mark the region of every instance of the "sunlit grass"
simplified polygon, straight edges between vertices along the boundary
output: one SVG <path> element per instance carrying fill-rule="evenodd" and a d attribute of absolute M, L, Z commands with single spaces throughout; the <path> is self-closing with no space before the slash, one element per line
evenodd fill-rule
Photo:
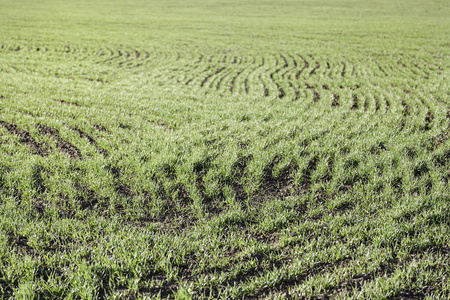
<path fill-rule="evenodd" d="M 28 1 L 0 2 L 0 263 L 0 295 L 4 298 L 243 298 L 330 297 L 340 299 L 414 297 L 436 299 L 449 297 L 450 141 L 449 53 L 449 7 L 446 1 L 269 1 L 135 1 L 84 2 L 48 1 L 44 4 Z"/>

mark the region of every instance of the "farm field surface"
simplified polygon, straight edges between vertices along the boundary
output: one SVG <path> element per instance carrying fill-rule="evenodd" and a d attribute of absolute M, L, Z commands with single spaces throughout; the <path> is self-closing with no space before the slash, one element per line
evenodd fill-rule
<path fill-rule="evenodd" d="M 0 299 L 206 299 L 213 298 L 236 299 L 326 299 L 450 299 L 450 1 L 446 0 L 297 0 L 194 0 L 64 1 L 0 0 Z"/>

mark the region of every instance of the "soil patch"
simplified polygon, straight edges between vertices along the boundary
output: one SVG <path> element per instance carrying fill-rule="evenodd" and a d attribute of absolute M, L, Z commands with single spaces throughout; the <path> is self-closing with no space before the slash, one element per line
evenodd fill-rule
<path fill-rule="evenodd" d="M 37 142 L 31 135 L 30 133 L 26 131 L 19 128 L 14 124 L 7 123 L 3 121 L 0 121 L 0 125 L 7 129 L 10 133 L 19 136 L 20 138 L 19 142 L 30 147 L 33 153 L 37 154 L 42 156 L 48 154 L 47 147 L 48 146 L 44 143 Z"/>
<path fill-rule="evenodd" d="M 84 132 L 80 129 L 75 127 L 76 128 L 71 128 L 75 131 L 80 135 L 80 137 L 87 139 L 91 145 L 93 145 L 99 153 L 100 153 L 105 157 L 107 157 L 109 154 L 110 153 L 106 150 L 100 147 L 93 137 Z"/>
<path fill-rule="evenodd" d="M 64 100 L 60 99 L 51 99 L 52 101 L 67 105 L 73 105 L 71 106 L 81 107 L 81 105 L 77 103 Z"/>
<path fill-rule="evenodd" d="M 78 159 L 83 160 L 80 150 L 75 146 L 60 137 L 59 132 L 56 128 L 53 128 L 43 124 L 42 124 L 35 125 L 41 133 L 47 135 L 56 140 L 56 145 L 58 149 L 62 152 L 66 154 L 71 158 L 74 159 Z"/>

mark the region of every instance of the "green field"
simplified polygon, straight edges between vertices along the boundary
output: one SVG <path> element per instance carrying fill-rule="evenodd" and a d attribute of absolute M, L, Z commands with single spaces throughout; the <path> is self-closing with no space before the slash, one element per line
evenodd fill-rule
<path fill-rule="evenodd" d="M 0 0 L 0 298 L 31 299 L 239 298 L 446 299 L 450 297 L 450 4 L 449 0 L 256 0 L 128 1 Z"/>

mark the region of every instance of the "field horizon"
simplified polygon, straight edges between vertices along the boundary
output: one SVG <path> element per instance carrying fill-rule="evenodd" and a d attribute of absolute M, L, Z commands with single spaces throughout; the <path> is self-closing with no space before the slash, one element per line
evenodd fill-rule
<path fill-rule="evenodd" d="M 286 299 L 445 299 L 450 297 L 450 88 L 450 5 L 448 1 L 363 0 L 264 0 L 120 1 L 0 1 L 0 299 Z"/>

